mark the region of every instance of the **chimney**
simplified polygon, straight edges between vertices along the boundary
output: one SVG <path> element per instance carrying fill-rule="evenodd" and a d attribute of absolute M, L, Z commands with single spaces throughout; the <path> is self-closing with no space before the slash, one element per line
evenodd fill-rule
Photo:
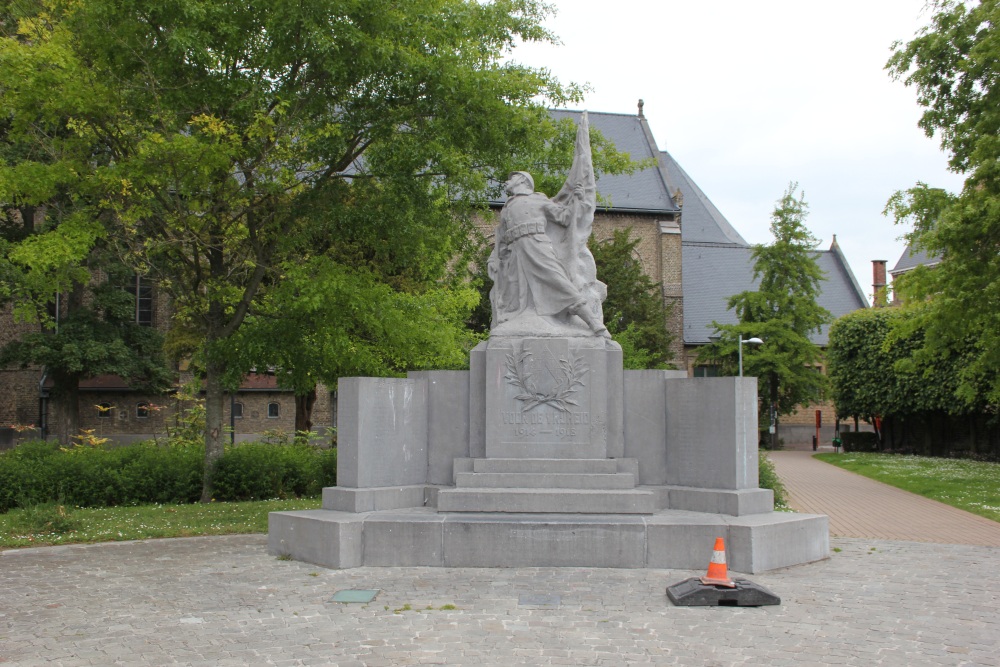
<path fill-rule="evenodd" d="M 887 305 L 886 260 L 872 260 L 873 274 L 873 307 L 883 307 Z"/>

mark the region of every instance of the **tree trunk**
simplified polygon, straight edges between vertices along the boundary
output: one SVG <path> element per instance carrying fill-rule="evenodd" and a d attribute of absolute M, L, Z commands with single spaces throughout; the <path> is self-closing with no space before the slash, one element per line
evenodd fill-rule
<path fill-rule="evenodd" d="M 317 398 L 316 387 L 314 386 L 306 395 L 295 395 L 295 428 L 296 434 L 302 433 L 307 434 L 312 431 L 312 427 L 311 414 Z"/>
<path fill-rule="evenodd" d="M 213 482 L 214 466 L 217 460 L 222 456 L 224 447 L 223 428 L 223 418 L 224 396 L 221 380 L 223 368 L 217 361 L 209 361 L 206 366 L 205 381 L 206 396 L 205 401 L 205 452 L 203 486 L 201 502 L 207 503 L 212 501 L 213 493 Z"/>

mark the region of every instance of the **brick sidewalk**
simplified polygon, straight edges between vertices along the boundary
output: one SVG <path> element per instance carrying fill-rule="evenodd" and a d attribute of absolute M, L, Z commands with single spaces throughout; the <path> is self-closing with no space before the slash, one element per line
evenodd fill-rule
<path fill-rule="evenodd" d="M 831 535 L 838 536 L 1000 547 L 1000 523 L 966 512 L 927 498 L 880 483 L 813 458 L 812 452 L 792 451 L 768 452 L 789 493 L 791 507 L 802 512 L 829 515 Z"/>
<path fill-rule="evenodd" d="M 836 538 L 828 560 L 751 577 L 781 597 L 781 605 L 756 608 L 671 606 L 664 588 L 703 571 L 575 568 L 363 568 L 337 571 L 267 556 L 265 535 L 250 535 L 54 547 L 0 552 L 0 663 L 29 666 L 188 665 L 336 665 L 343 667 L 388 667 L 398 665 L 599 665 L 768 666 L 839 665 L 906 667 L 917 665 L 997 665 L 1000 654 L 1000 550 L 986 547 Z M 353 588 L 382 590 L 371 604 L 343 604 L 330 601 L 336 591 Z"/>

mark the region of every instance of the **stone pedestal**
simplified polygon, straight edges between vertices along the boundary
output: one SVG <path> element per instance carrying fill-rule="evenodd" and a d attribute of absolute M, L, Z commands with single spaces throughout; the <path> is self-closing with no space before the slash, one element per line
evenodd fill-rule
<path fill-rule="evenodd" d="M 485 454 L 487 458 L 592 459 L 622 457 L 622 372 L 620 348 L 600 338 L 536 338 L 504 339 L 490 339 L 484 355 L 473 356 L 473 363 L 482 364 L 484 368 L 477 372 L 485 381 L 485 404 L 482 414 Z"/>
<path fill-rule="evenodd" d="M 410 565 L 480 567 L 547 566 L 630 567 L 700 569 L 706 566 L 716 537 L 726 538 L 729 565 L 734 571 L 753 573 L 828 557 L 827 517 L 773 512 L 772 492 L 758 488 L 755 378 L 687 378 L 675 371 L 622 371 L 620 348 L 598 337 L 493 338 L 472 351 L 470 372 L 420 372 L 403 379 L 346 378 L 340 384 L 338 486 L 324 490 L 322 510 L 273 513 L 269 521 L 269 551 L 330 567 Z"/>

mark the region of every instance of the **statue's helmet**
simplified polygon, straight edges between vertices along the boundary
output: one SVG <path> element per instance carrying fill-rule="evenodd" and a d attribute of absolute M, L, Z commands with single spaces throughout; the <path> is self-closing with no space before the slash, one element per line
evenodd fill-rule
<path fill-rule="evenodd" d="M 528 172 L 522 171 L 514 171 L 509 174 L 508 180 L 513 180 L 517 176 L 522 177 L 530 188 L 533 193 L 534 189 L 534 182 L 532 176 Z"/>

